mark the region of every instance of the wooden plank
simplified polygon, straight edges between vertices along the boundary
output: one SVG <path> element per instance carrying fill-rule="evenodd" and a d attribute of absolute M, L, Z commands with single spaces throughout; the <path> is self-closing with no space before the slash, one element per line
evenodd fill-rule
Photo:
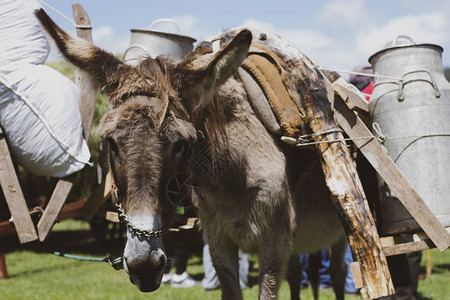
<path fill-rule="evenodd" d="M 361 271 L 359 262 L 352 262 L 351 264 L 350 262 L 350 267 L 353 277 L 355 288 L 359 289 L 363 287 L 364 287 Z"/>
<path fill-rule="evenodd" d="M 70 176 L 63 178 L 58 181 L 54 190 L 47 206 L 40 220 L 39 220 L 37 228 L 38 228 L 39 240 L 44 241 L 55 222 L 73 185 L 75 177 L 74 175 L 70 175 Z"/>
<path fill-rule="evenodd" d="M 414 234 L 413 235 L 413 241 L 418 241 L 430 239 L 426 233 L 424 232 L 419 232 Z M 450 227 L 446 227 L 445 230 L 450 233 Z"/>
<path fill-rule="evenodd" d="M 77 68 L 76 67 L 75 76 L 75 81 L 80 90 L 80 110 L 82 118 L 84 138 L 87 142 L 89 139 L 94 115 L 95 103 L 97 92 L 94 79 L 90 74 Z M 73 13 L 75 24 L 80 25 L 90 26 L 90 20 L 80 3 L 77 3 L 72 5 Z M 93 42 L 92 37 L 91 28 L 87 28 L 77 27 L 77 36 L 91 43 Z"/>
<path fill-rule="evenodd" d="M 390 256 L 408 253 L 411 252 L 422 251 L 428 249 L 435 248 L 435 246 L 432 241 L 428 240 L 421 240 L 421 241 L 405 243 L 392 246 L 383 247 L 383 250 L 386 256 Z"/>
<path fill-rule="evenodd" d="M 0 236 L 8 235 L 11 234 L 16 233 L 16 230 L 13 224 L 9 221 L 2 221 L 4 222 L 0 222 Z"/>
<path fill-rule="evenodd" d="M 435 243 L 431 242 L 429 237 L 424 232 L 420 232 L 412 235 L 412 242 L 404 243 L 400 236 L 392 236 L 382 237 L 381 240 L 383 248 L 387 256 L 402 254 L 411 252 L 425 250 L 429 249 L 436 248 Z M 446 227 L 446 231 L 450 233 L 450 227 Z"/>
<path fill-rule="evenodd" d="M 359 116 L 366 126 L 370 126 L 371 120 L 368 109 L 368 101 L 362 98 L 360 94 L 357 94 L 358 91 L 354 91 L 346 87 L 349 85 L 341 76 L 337 80 L 332 83 L 334 90 L 339 94 L 346 104 L 353 112 Z"/>
<path fill-rule="evenodd" d="M 389 186 L 412 216 L 441 252 L 450 247 L 450 235 L 413 188 L 405 177 L 392 160 L 379 142 L 375 139 L 370 140 L 362 139 L 355 139 L 354 142 L 366 158 Z M 342 99 L 339 94 L 336 94 L 334 102 L 335 114 L 338 123 L 350 138 L 354 138 L 371 136 L 372 134 L 359 117 L 350 110 Z"/>
<path fill-rule="evenodd" d="M 92 219 L 96 214 L 99 209 L 107 199 L 103 197 L 104 192 L 105 188 L 104 183 L 102 183 L 94 188 L 92 191 L 91 195 L 86 202 L 82 210 L 84 218 L 88 220 Z"/>
<path fill-rule="evenodd" d="M 13 219 L 16 232 L 17 232 L 20 243 L 25 243 L 37 240 L 38 238 L 34 225 L 28 211 L 28 208 L 15 171 L 6 140 L 5 135 L 0 127 L 0 183 L 8 206 Z"/>
<path fill-rule="evenodd" d="M 353 110 L 356 107 L 367 113 L 368 113 L 368 102 L 366 101 L 357 94 L 357 92 L 347 88 L 348 83 L 341 77 L 338 78 L 340 79 L 338 79 L 332 83 L 334 90 L 339 93 L 349 108 Z M 342 95 L 345 95 L 345 98 L 342 97 Z"/>
<path fill-rule="evenodd" d="M 394 240 L 394 237 L 390 236 L 388 237 L 381 237 L 380 240 L 383 248 L 384 247 L 395 246 L 396 244 Z"/>
<path fill-rule="evenodd" d="M 113 222 L 118 223 L 120 222 L 118 217 L 118 213 L 117 212 L 107 211 L 106 214 L 106 220 Z"/>
<path fill-rule="evenodd" d="M 82 211 L 84 204 L 87 202 L 84 200 L 80 200 L 78 201 L 69 203 L 63 206 L 63 207 L 59 215 L 59 219 L 62 221 L 63 220 L 75 218 L 84 216 L 83 215 Z"/>
<path fill-rule="evenodd" d="M 7 279 L 9 278 L 6 266 L 6 262 L 4 253 L 0 253 L 0 270 L 2 278 L 3 279 Z"/>
<path fill-rule="evenodd" d="M 426 273 L 425 278 L 427 279 L 431 277 L 432 271 L 431 254 L 431 253 L 430 249 L 427 249 L 426 254 Z"/>
<path fill-rule="evenodd" d="M 106 176 L 102 183 L 95 187 L 91 195 L 84 206 L 82 211 L 85 219 L 89 220 L 94 217 L 99 209 L 105 202 L 109 198 L 111 191 L 111 171 Z"/>

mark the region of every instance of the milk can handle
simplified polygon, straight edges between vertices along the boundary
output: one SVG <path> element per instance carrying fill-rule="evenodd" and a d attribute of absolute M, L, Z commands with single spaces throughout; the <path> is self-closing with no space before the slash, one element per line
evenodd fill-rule
<path fill-rule="evenodd" d="M 161 18 L 152 22 L 150 26 L 149 25 L 149 30 L 151 30 L 156 24 L 164 22 L 172 23 L 176 29 L 176 32 L 179 33 L 180 33 L 180 31 L 179 27 L 176 22 L 172 19 L 168 18 Z"/>
<path fill-rule="evenodd" d="M 130 59 L 126 59 L 126 56 L 129 51 L 134 48 L 138 48 L 142 50 L 148 57 L 151 57 L 150 52 L 149 54 L 148 48 L 147 50 L 144 46 L 137 44 L 131 44 L 125 51 L 123 55 L 123 59 L 125 62 L 129 60 L 137 60 L 137 58 Z"/>
<path fill-rule="evenodd" d="M 392 44 L 392 46 L 396 46 L 399 39 L 404 39 L 409 40 L 411 45 L 416 45 L 416 43 L 410 36 L 404 35 L 400 35 L 396 37 Z"/>
<path fill-rule="evenodd" d="M 423 72 L 428 74 L 429 75 L 431 80 L 431 84 L 433 87 L 435 97 L 438 98 L 441 96 L 439 89 L 436 83 L 436 81 L 431 71 L 430 71 L 426 69 L 418 69 L 420 70 L 415 70 L 407 72 L 406 72 L 402 75 L 402 79 L 399 82 L 399 88 L 398 101 L 403 101 L 404 99 L 404 94 L 403 94 L 406 75 Z"/>

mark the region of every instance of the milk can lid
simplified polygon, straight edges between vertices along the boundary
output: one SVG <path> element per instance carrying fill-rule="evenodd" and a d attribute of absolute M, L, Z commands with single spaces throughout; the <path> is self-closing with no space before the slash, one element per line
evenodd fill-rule
<path fill-rule="evenodd" d="M 370 56 L 368 60 L 371 63 L 374 58 L 380 54 L 391 50 L 407 48 L 424 47 L 432 48 L 442 53 L 444 49 L 440 46 L 435 44 L 428 43 L 424 43 L 418 44 L 410 37 L 406 35 L 399 35 L 393 40 L 386 43 L 385 44 L 383 48 Z"/>

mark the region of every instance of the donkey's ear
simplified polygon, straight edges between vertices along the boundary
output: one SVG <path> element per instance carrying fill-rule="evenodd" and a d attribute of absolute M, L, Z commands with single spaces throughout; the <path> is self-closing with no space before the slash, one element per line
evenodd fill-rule
<path fill-rule="evenodd" d="M 93 45 L 82 39 L 70 35 L 59 27 L 47 14 L 43 9 L 35 10 L 35 14 L 43 27 L 53 39 L 60 51 L 69 62 L 93 75 L 102 85 L 108 88 L 108 85 L 114 85 L 114 74 L 117 78 L 117 71 L 122 67 L 126 68 L 127 66 L 123 64 L 120 60 L 113 55 Z"/>
<path fill-rule="evenodd" d="M 236 35 L 232 41 L 223 49 L 210 58 L 206 62 L 202 61 L 202 56 L 197 60 L 187 62 L 183 62 L 178 65 L 176 74 L 178 83 L 178 87 L 181 93 L 189 99 L 192 99 L 197 102 L 194 106 L 199 107 L 203 107 L 207 105 L 220 86 L 227 81 L 230 76 L 236 71 L 246 57 L 252 40 L 252 35 L 249 30 L 245 29 Z"/>

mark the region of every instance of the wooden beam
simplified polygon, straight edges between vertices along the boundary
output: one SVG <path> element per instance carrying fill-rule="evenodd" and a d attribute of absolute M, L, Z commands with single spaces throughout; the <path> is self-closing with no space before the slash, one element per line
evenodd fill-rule
<path fill-rule="evenodd" d="M 314 142 L 318 142 L 317 147 L 326 183 L 330 191 L 331 198 L 341 219 L 348 237 L 351 249 L 360 265 L 361 276 L 364 286 L 361 293 L 363 297 L 374 299 L 393 294 L 394 288 L 386 258 L 382 250 L 380 239 L 353 160 L 348 149 L 345 144 L 333 141 L 343 139 L 343 135 L 339 130 L 329 131 L 337 126 L 333 112 L 332 105 L 333 99 L 328 98 L 326 80 L 310 61 L 306 63 L 306 59 L 296 61 L 294 72 L 299 72 L 293 76 L 300 79 L 297 82 L 298 92 L 302 97 L 302 108 L 305 112 L 305 120 L 312 132 L 318 134 L 314 139 Z M 319 134 L 318 133 L 328 132 L 328 134 Z"/>
<path fill-rule="evenodd" d="M 76 68 L 75 72 L 76 78 L 76 83 L 80 89 L 80 108 L 83 124 L 85 140 L 88 142 L 92 126 L 94 114 L 97 89 L 94 79 L 91 74 Z M 101 205 L 104 203 L 105 199 L 102 195 L 105 188 L 104 178 L 104 174 L 98 176 L 101 180 L 99 185 L 95 187 L 91 195 L 82 210 L 85 218 L 89 220 L 95 215 Z M 77 28 L 77 36 L 93 44 L 92 34 L 90 26 L 90 21 L 89 17 L 81 5 L 77 3 L 72 5 L 73 14 L 76 25 L 83 25 Z M 99 155 L 104 155 L 102 150 Z"/>
<path fill-rule="evenodd" d="M 80 200 L 78 201 L 69 203 L 63 206 L 59 215 L 59 219 L 62 221 L 63 220 L 75 218 L 84 216 L 83 215 L 82 211 L 84 204 L 87 202 L 84 200 Z"/>
<path fill-rule="evenodd" d="M 357 91 L 350 90 L 347 86 L 349 85 L 342 77 L 338 77 L 340 78 L 338 79 L 332 83 L 333 86 L 335 91 L 342 97 L 342 95 L 345 95 L 344 101 L 351 110 L 358 108 L 363 111 L 367 113 L 368 113 L 368 102 L 357 94 Z"/>
<path fill-rule="evenodd" d="M 428 249 L 435 248 L 435 245 L 429 239 L 427 240 L 421 240 L 421 241 L 405 243 L 392 246 L 388 246 L 382 248 L 386 256 L 390 256 L 408 253 L 412 252 L 421 251 Z"/>
<path fill-rule="evenodd" d="M 13 224 L 9 221 L 2 221 L 4 222 L 0 222 L 0 236 L 2 236 L 16 233 L 16 230 Z"/>
<path fill-rule="evenodd" d="M 95 103 L 97 92 L 94 79 L 91 74 L 76 68 L 75 75 L 75 81 L 80 90 L 80 109 L 82 118 L 84 138 L 87 142 L 89 139 L 94 115 Z M 77 36 L 91 43 L 93 42 L 90 24 L 90 20 L 80 3 L 72 4 L 73 13 L 75 24 L 88 27 L 77 27 Z"/>
<path fill-rule="evenodd" d="M 366 126 L 370 126 L 371 120 L 368 109 L 368 101 L 365 100 L 365 98 L 361 98 L 362 94 L 358 94 L 358 91 L 355 91 L 346 87 L 349 85 L 341 76 L 337 80 L 332 83 L 333 89 L 339 94 L 346 104 L 353 112 L 359 116 Z M 357 88 L 353 86 L 353 88 Z"/>
<path fill-rule="evenodd" d="M 117 223 L 121 222 L 120 221 L 118 217 L 118 213 L 117 212 L 107 211 L 106 214 L 105 219 L 111 222 Z"/>
<path fill-rule="evenodd" d="M 45 209 L 43 214 L 38 223 L 38 232 L 40 241 L 44 241 L 55 222 L 73 185 L 75 178 L 74 174 L 67 177 L 63 178 L 58 181 L 50 199 L 46 208 Z"/>
<path fill-rule="evenodd" d="M 364 287 L 360 266 L 359 262 L 352 262 L 351 264 L 350 262 L 350 267 L 353 277 L 355 288 L 359 289 Z"/>
<path fill-rule="evenodd" d="M 85 219 L 89 220 L 93 218 L 100 208 L 106 201 L 109 197 L 111 192 L 111 172 L 109 172 L 102 181 L 102 183 L 95 187 L 91 195 L 85 204 L 82 211 Z"/>
<path fill-rule="evenodd" d="M 450 247 L 450 235 L 413 188 L 408 181 L 389 156 L 381 144 L 375 139 L 355 139 L 353 141 L 374 168 L 394 192 L 405 207 L 423 230 L 430 238 L 441 252 Z M 349 109 L 339 94 L 335 94 L 334 106 L 336 118 L 338 123 L 350 138 L 366 137 L 372 135 L 371 131 L 366 127 L 362 120 Z"/>
<path fill-rule="evenodd" d="M 2 129 L 0 127 L 0 183 L 8 205 L 20 243 L 25 243 L 37 240 L 38 236 L 28 210 L 27 204 L 20 186 L 7 144 L 5 135 Z"/>
<path fill-rule="evenodd" d="M 424 250 L 435 248 L 437 247 L 424 232 L 420 232 L 412 235 L 412 242 L 404 243 L 402 239 L 398 236 L 392 236 L 382 237 L 381 240 L 382 245 L 385 252 L 386 256 L 389 256 Z M 446 227 L 446 231 L 450 233 L 450 227 Z"/>
<path fill-rule="evenodd" d="M 8 279 L 9 277 L 7 271 L 6 262 L 4 253 L 0 253 L 0 272 L 3 280 L 4 279 Z"/>

